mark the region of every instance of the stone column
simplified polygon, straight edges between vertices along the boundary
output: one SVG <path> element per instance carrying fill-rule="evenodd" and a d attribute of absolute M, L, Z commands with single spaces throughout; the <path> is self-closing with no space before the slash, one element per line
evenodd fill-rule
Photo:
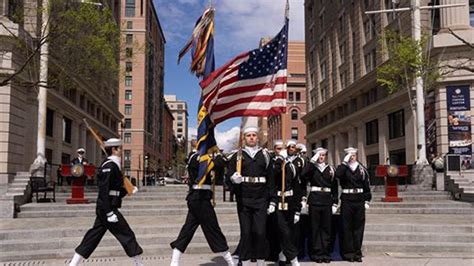
<path fill-rule="evenodd" d="M 342 146 L 342 138 L 340 133 L 339 132 L 335 134 L 334 139 L 334 147 L 335 147 L 333 163 L 334 165 L 338 165 L 341 163 L 342 159 L 340 158 L 342 153 L 343 153 L 343 149 L 346 148 Z"/>
<path fill-rule="evenodd" d="M 367 165 L 365 147 L 364 143 L 365 141 L 365 131 L 363 126 L 361 126 L 355 129 L 357 134 L 357 145 L 355 146 L 358 150 L 358 160 L 364 164 L 365 165 Z"/>
<path fill-rule="evenodd" d="M 388 117 L 385 115 L 377 119 L 378 120 L 379 142 L 378 141 L 379 159 L 379 163 L 381 164 L 385 164 L 386 160 L 389 156 L 389 153 L 387 144 L 387 140 L 389 136 L 389 134 Z"/>
<path fill-rule="evenodd" d="M 470 29 L 469 12 L 469 0 L 440 0 L 440 5 L 455 4 L 465 4 L 465 6 L 458 7 L 440 8 L 440 25 L 441 29 L 447 29 L 449 28 L 453 30 L 462 29 Z"/>
<path fill-rule="evenodd" d="M 335 157 L 336 153 L 335 144 L 335 140 L 334 142 L 335 137 L 333 135 L 329 135 L 331 136 L 328 136 L 328 148 L 327 146 L 328 152 L 328 163 L 335 165 Z"/>

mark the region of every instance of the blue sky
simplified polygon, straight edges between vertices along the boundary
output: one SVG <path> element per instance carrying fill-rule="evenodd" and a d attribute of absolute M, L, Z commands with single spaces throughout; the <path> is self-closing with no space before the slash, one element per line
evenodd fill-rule
<path fill-rule="evenodd" d="M 242 52 L 257 48 L 260 37 L 272 36 L 276 34 L 283 25 L 283 20 L 285 0 L 213 0 L 216 9 L 215 28 L 215 47 L 216 67 L 218 67 Z M 165 49 L 165 94 L 176 94 L 178 98 L 187 102 L 189 110 L 189 125 L 191 134 L 195 133 L 197 107 L 200 94 L 199 80 L 189 72 L 190 56 L 186 55 L 179 65 L 177 65 L 177 56 L 179 51 L 188 39 L 194 26 L 195 22 L 209 4 L 210 0 L 154 0 L 155 7 L 157 12 L 167 41 Z M 304 10 L 303 6 L 304 0 L 290 0 L 290 40 L 304 40 Z M 238 132 L 236 128 L 240 123 L 240 119 L 231 119 L 218 125 L 216 135 L 218 143 L 221 146 L 229 144 Z"/>

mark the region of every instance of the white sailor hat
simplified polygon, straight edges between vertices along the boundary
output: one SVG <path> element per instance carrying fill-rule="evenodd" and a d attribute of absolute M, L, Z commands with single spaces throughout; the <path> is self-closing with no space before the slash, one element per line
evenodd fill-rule
<path fill-rule="evenodd" d="M 288 140 L 287 139 L 286 146 L 287 147 L 292 145 L 296 146 L 297 143 L 296 140 L 292 139 Z"/>
<path fill-rule="evenodd" d="M 301 143 L 298 143 L 296 146 L 297 149 L 303 150 L 305 147 L 305 145 Z"/>
<path fill-rule="evenodd" d="M 112 138 L 108 139 L 108 140 L 104 142 L 104 146 L 107 147 L 111 147 L 122 146 L 122 141 L 119 139 L 115 138 Z"/>
<path fill-rule="evenodd" d="M 277 146 L 283 146 L 284 142 L 283 144 L 283 140 L 275 140 L 274 143 L 274 147 Z"/>
<path fill-rule="evenodd" d="M 258 128 L 254 126 L 249 126 L 245 128 L 244 128 L 243 133 L 245 136 L 246 134 L 251 132 L 258 133 Z"/>
<path fill-rule="evenodd" d="M 307 149 L 305 145 L 303 145 L 302 147 L 301 145 L 301 149 L 300 147 L 301 152 L 305 152 L 306 154 L 307 150 Z"/>
<path fill-rule="evenodd" d="M 358 152 L 358 149 L 351 147 L 347 147 L 349 148 L 344 149 L 344 152 L 347 154 L 352 153 L 350 154 L 354 154 Z"/>
<path fill-rule="evenodd" d="M 316 154 L 327 153 L 328 150 L 324 148 L 320 147 L 316 148 L 318 149 L 313 150 L 313 153 Z"/>
<path fill-rule="evenodd" d="M 85 153 L 85 149 L 81 147 L 82 148 L 79 148 L 75 151 L 78 153 L 82 152 Z"/>

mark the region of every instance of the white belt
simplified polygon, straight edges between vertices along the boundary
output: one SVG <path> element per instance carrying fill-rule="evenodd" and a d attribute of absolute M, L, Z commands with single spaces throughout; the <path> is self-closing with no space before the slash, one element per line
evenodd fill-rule
<path fill-rule="evenodd" d="M 266 178 L 264 177 L 249 177 L 246 176 L 242 177 L 242 182 L 247 183 L 266 183 Z"/>
<path fill-rule="evenodd" d="M 284 194 L 286 196 L 293 196 L 293 190 L 288 190 L 290 191 L 285 191 Z M 279 191 L 277 192 L 278 196 L 281 196 L 282 192 L 281 194 L 281 191 Z"/>
<path fill-rule="evenodd" d="M 344 189 L 343 188 L 342 193 L 349 194 L 356 194 L 363 193 L 363 189 L 361 188 L 356 188 L 354 189 Z"/>
<path fill-rule="evenodd" d="M 331 188 L 324 187 L 312 186 L 311 187 L 311 192 L 331 192 Z"/>
<path fill-rule="evenodd" d="M 205 184 L 201 185 L 201 188 L 198 184 L 194 184 L 192 187 L 192 189 L 197 190 L 211 190 L 211 185 L 209 185 Z"/>
<path fill-rule="evenodd" d="M 118 196 L 116 197 L 120 196 L 120 191 L 112 190 L 109 191 L 109 196 Z"/>
<path fill-rule="evenodd" d="M 280 201 L 278 204 L 278 210 L 288 210 L 288 204 L 286 201 L 283 205 Z"/>

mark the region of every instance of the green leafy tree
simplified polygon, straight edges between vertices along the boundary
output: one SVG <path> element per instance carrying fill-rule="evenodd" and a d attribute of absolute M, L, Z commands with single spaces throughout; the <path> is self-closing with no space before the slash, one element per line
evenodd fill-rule
<path fill-rule="evenodd" d="M 414 86 L 414 82 L 417 77 L 423 78 L 425 90 L 430 90 L 441 76 L 441 72 L 437 61 L 432 61 L 428 53 L 425 52 L 429 38 L 427 36 L 423 36 L 420 41 L 416 41 L 410 36 L 406 36 L 400 33 L 392 31 L 386 31 L 380 40 L 381 44 L 379 47 L 382 53 L 388 55 L 389 59 L 383 64 L 377 68 L 377 82 L 386 88 L 390 95 L 404 89 L 410 90 Z"/>

